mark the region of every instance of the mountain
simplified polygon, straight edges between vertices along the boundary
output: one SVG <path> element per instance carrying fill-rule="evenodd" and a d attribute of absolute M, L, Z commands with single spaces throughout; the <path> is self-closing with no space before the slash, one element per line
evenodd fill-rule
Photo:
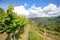
<path fill-rule="evenodd" d="M 29 18 L 30 21 L 33 21 L 37 23 L 41 22 L 44 23 L 49 23 L 53 22 L 53 20 L 57 17 L 36 17 L 34 18 Z"/>

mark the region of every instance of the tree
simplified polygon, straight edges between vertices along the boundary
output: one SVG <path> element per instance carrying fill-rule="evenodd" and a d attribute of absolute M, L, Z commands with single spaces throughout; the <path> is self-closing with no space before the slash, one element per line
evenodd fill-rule
<path fill-rule="evenodd" d="M 6 28 L 6 32 L 9 36 L 11 33 L 16 33 L 14 32 L 18 29 L 21 29 L 22 26 L 23 28 L 26 23 L 26 18 L 24 16 L 18 15 L 15 13 L 14 14 L 13 9 L 14 7 L 11 3 L 8 8 L 7 13 L 9 18 L 10 19 L 5 21 L 5 22 L 8 26 L 7 30 Z"/>
<path fill-rule="evenodd" d="M 2 33 L 6 30 L 7 26 L 6 24 L 5 26 L 5 20 L 7 15 L 6 15 L 5 11 L 1 8 L 0 9 L 0 33 Z M 1 31 L 1 29 L 2 29 L 2 30 Z"/>
<path fill-rule="evenodd" d="M 1 29 L 3 25 L 4 27 L 4 29 L 0 31 L 0 32 L 3 31 L 1 32 L 6 32 L 8 35 L 10 39 L 11 40 L 11 38 L 12 38 L 10 34 L 12 34 L 13 32 L 13 35 L 18 28 L 19 30 L 23 27 L 25 27 L 23 26 L 27 23 L 27 19 L 23 16 L 19 15 L 18 14 L 13 12 L 14 8 L 14 5 L 12 4 L 11 3 L 8 7 L 7 11 L 5 13 L 4 10 L 0 9 L 1 10 L 0 13 L 0 17 L 1 15 L 0 20 L 1 20 L 0 25 Z"/>

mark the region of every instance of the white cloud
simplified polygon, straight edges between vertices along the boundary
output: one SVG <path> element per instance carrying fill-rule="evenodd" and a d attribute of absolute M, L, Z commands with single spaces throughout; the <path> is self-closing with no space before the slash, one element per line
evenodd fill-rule
<path fill-rule="evenodd" d="M 30 9 L 29 10 L 30 13 L 39 15 L 39 13 L 40 15 L 42 11 L 41 7 L 36 7 L 36 5 L 32 5 Z"/>
<path fill-rule="evenodd" d="M 55 5 L 53 4 L 49 4 L 49 5 L 44 7 L 43 9 L 43 13 L 44 12 L 48 14 L 53 14 L 58 13 L 60 9 Z M 59 9 L 59 10 L 58 11 L 58 9 Z"/>
<path fill-rule="evenodd" d="M 21 6 L 17 6 L 13 8 L 15 9 L 13 11 L 18 14 L 23 15 L 27 15 L 25 16 L 29 15 L 29 11 L 25 9 L 25 8 L 22 4 Z"/>
<path fill-rule="evenodd" d="M 31 13 L 35 13 L 37 17 L 47 17 L 56 16 L 60 15 L 60 7 L 57 7 L 57 6 L 53 4 L 50 4 L 44 7 L 45 8 L 37 7 L 35 6 L 37 5 L 33 5 L 30 10 Z"/>
<path fill-rule="evenodd" d="M 35 6 L 37 5 L 32 5 L 30 9 L 29 7 L 28 11 L 25 7 L 27 4 L 25 3 L 23 7 L 23 5 L 14 7 L 14 12 L 18 13 L 19 14 L 26 15 L 24 16 L 28 16 L 31 17 L 29 16 L 38 17 L 47 17 L 56 16 L 60 15 L 60 6 L 58 7 L 54 4 L 50 4 L 46 6 L 44 8 L 38 7 Z"/>
<path fill-rule="evenodd" d="M 44 7 L 43 10 L 46 11 L 52 11 L 58 8 L 57 7 L 57 6 L 53 4 L 49 4 L 49 5 Z"/>
<path fill-rule="evenodd" d="M 49 17 L 53 16 L 57 16 L 60 15 L 60 7 L 57 7 L 57 6 L 53 4 L 49 4 L 49 5 L 44 7 L 42 12 L 45 13 L 45 14 L 51 16 Z"/>

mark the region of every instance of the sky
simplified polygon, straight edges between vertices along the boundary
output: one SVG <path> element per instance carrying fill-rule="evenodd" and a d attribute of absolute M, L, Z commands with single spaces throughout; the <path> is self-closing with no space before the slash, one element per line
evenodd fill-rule
<path fill-rule="evenodd" d="M 14 3 L 14 8 L 13 12 L 14 12 L 21 15 L 25 15 L 27 17 L 50 17 L 59 16 L 60 14 L 60 0 L 0 0 L 0 7 L 2 7 L 5 11 L 7 9 L 8 5 L 12 3 L 13 5 Z"/>

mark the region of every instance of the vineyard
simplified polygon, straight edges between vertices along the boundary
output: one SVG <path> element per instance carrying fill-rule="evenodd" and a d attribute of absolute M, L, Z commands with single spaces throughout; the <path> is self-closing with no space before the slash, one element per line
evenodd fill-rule
<path fill-rule="evenodd" d="M 49 18 L 51 19 L 47 18 L 26 18 L 26 17 L 22 15 L 18 15 L 17 13 L 13 12 L 14 8 L 14 5 L 12 4 L 10 4 L 7 9 L 8 10 L 5 10 L 1 8 L 0 9 L 0 40 L 60 40 L 60 19 L 59 21 L 60 17 L 60 16 L 56 17 L 53 18 L 52 16 L 53 19 Z"/>

